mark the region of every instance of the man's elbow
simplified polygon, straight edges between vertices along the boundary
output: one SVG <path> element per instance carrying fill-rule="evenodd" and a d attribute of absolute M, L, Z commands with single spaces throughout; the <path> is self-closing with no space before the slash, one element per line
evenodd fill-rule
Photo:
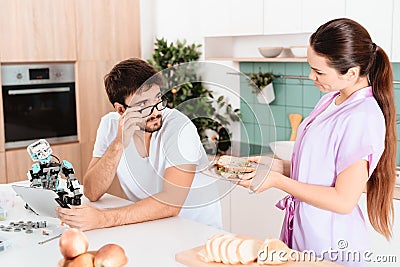
<path fill-rule="evenodd" d="M 170 212 L 169 213 L 171 217 L 175 217 L 178 216 L 181 210 L 181 207 L 171 207 L 169 208 Z"/>
<path fill-rule="evenodd" d="M 100 199 L 101 195 L 98 195 L 94 194 L 94 192 L 87 187 L 84 187 L 84 193 L 85 197 L 91 201 L 92 202 L 94 202 Z"/>

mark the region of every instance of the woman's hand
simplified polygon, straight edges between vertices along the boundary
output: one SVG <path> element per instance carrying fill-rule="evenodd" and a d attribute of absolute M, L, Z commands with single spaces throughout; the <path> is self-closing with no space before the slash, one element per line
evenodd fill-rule
<path fill-rule="evenodd" d="M 257 156 L 247 157 L 247 160 L 251 162 L 254 162 L 260 164 L 265 165 L 271 168 L 271 171 L 274 171 L 282 174 L 284 170 L 284 161 L 279 159 L 273 158 L 269 157 L 271 156 L 261 155 L 263 156 Z"/>
<path fill-rule="evenodd" d="M 283 175 L 277 172 L 270 170 L 266 169 L 262 169 L 250 174 L 247 175 L 249 176 L 244 176 L 241 181 L 237 183 L 239 185 L 249 189 L 250 190 L 256 193 L 259 193 L 273 187 L 276 187 L 278 181 L 284 177 Z M 251 176 L 253 176 L 252 179 L 251 178 L 250 180 Z"/>
<path fill-rule="evenodd" d="M 73 228 L 77 228 L 83 231 L 106 227 L 106 221 L 105 216 L 103 211 L 93 206 L 83 204 L 79 206 L 72 206 L 71 204 L 71 209 L 58 207 L 56 210 L 56 213 L 60 220 L 65 223 L 69 226 Z"/>

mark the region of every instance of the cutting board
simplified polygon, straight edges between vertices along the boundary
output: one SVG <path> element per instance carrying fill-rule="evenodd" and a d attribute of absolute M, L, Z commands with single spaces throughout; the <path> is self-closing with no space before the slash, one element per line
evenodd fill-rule
<path fill-rule="evenodd" d="M 260 265 L 255 262 L 247 265 L 239 264 L 231 265 L 233 264 L 227 264 L 212 262 L 208 263 L 204 262 L 199 258 L 197 254 L 204 246 L 199 246 L 188 250 L 177 253 L 175 256 L 176 261 L 190 267 L 259 267 L 268 266 L 291 267 L 343 267 L 345 266 L 326 261 L 318 262 L 287 262 L 283 264 L 277 265 Z"/>

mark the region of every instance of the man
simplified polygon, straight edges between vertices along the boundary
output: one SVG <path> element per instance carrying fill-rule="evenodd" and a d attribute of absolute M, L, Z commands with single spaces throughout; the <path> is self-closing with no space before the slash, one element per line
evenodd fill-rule
<path fill-rule="evenodd" d="M 116 173 L 126 196 L 135 203 L 126 207 L 108 210 L 102 210 L 89 205 L 76 206 L 70 209 L 58 208 L 57 213 L 60 219 L 71 227 L 87 230 L 141 222 L 176 216 L 180 216 L 221 228 L 221 209 L 218 197 L 218 191 L 213 180 L 199 172 L 207 162 L 205 153 L 194 125 L 186 116 L 174 109 L 168 109 L 160 90 L 161 78 L 149 64 L 139 59 L 128 59 L 117 64 L 105 78 L 105 88 L 110 101 L 115 108 L 115 112 L 111 112 L 103 117 L 97 132 L 92 159 L 83 180 L 85 196 L 92 201 L 98 200 L 109 188 Z"/>

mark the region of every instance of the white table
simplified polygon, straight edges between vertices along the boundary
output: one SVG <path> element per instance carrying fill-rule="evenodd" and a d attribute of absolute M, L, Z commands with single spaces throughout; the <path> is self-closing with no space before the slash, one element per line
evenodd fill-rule
<path fill-rule="evenodd" d="M 184 266 L 175 261 L 175 253 L 182 251 L 198 246 L 205 243 L 206 239 L 212 235 L 224 231 L 209 226 L 178 217 L 174 217 L 155 221 L 103 229 L 92 230 L 85 233 L 89 241 L 89 250 L 96 250 L 108 243 L 116 243 L 123 247 L 129 259 L 127 266 Z M 58 261 L 62 258 L 58 245 L 59 239 L 54 240 L 41 245 L 37 243 L 50 237 L 43 235 L 41 229 L 36 229 L 31 235 L 24 232 L 6 232 L 0 231 L 0 240 L 7 240 L 11 242 L 11 247 L 7 248 L 5 252 L 0 253 L 0 266 L 56 266 Z M 10 221 L 30 220 L 35 221 L 41 221 L 46 220 L 48 224 L 47 229 L 54 230 L 50 236 L 54 236 L 66 229 L 61 225 L 58 219 L 37 216 L 23 207 L 24 203 L 19 197 L 15 197 L 15 204 L 13 208 L 8 211 L 8 216 L 6 221 L 0 221 L 0 224 L 8 226 Z M 110 195 L 106 195 L 97 202 L 92 204 L 102 207 L 110 207 L 123 206 L 129 203 L 125 200 Z M 10 185 L 0 185 L 0 191 L 11 190 Z"/>

